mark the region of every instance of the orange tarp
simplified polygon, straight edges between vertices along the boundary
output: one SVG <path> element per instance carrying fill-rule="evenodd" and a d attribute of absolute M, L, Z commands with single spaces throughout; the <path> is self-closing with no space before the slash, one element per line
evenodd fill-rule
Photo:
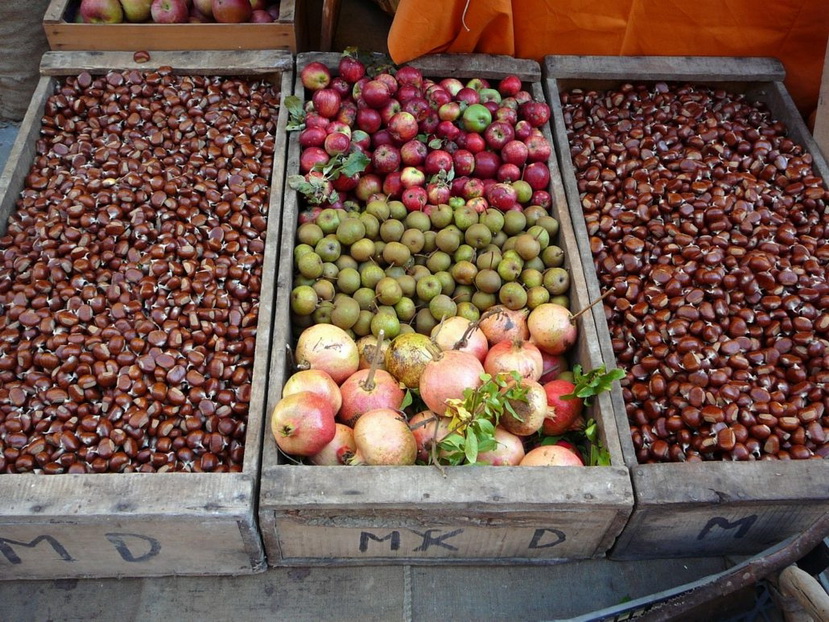
<path fill-rule="evenodd" d="M 782 61 L 787 73 L 786 86 L 805 117 L 816 108 L 829 27 L 829 0 L 601 0 L 401 0 L 393 21 L 388 40 L 390 55 L 398 64 L 428 53 L 445 52 L 475 52 L 507 55 L 538 60 L 549 54 L 602 55 L 660 55 L 757 56 L 776 57 Z"/>

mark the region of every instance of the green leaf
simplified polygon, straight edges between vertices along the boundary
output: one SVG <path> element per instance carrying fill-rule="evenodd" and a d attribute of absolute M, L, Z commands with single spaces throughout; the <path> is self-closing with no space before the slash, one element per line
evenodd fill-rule
<path fill-rule="evenodd" d="M 352 152 L 345 158 L 340 167 L 340 174 L 346 177 L 351 177 L 366 170 L 370 160 L 363 152 Z"/>
<path fill-rule="evenodd" d="M 469 430 L 465 440 L 466 440 L 464 449 L 465 457 L 468 463 L 473 464 L 477 461 L 478 449 L 478 439 L 472 430 Z"/>
<path fill-rule="evenodd" d="M 289 112 L 289 118 L 286 127 L 288 131 L 300 130 L 305 128 L 305 112 L 302 101 L 297 96 L 289 95 L 283 99 L 283 104 Z"/>
<path fill-rule="evenodd" d="M 619 380 L 625 376 L 625 372 L 617 368 L 607 372 L 603 365 L 586 373 L 583 373 L 582 367 L 577 364 L 573 368 L 574 383 L 575 387 L 571 393 L 562 396 L 563 399 L 571 399 L 580 398 L 585 400 L 585 405 L 590 405 L 592 398 L 606 391 L 610 390 L 613 382 Z"/>
<path fill-rule="evenodd" d="M 443 144 L 442 140 L 438 138 L 433 138 L 435 139 L 430 140 L 428 144 L 428 147 L 434 150 L 441 149 Z"/>
<path fill-rule="evenodd" d="M 413 404 L 414 398 L 411 391 L 407 389 L 404 395 L 403 401 L 400 407 L 400 410 L 405 410 Z"/>

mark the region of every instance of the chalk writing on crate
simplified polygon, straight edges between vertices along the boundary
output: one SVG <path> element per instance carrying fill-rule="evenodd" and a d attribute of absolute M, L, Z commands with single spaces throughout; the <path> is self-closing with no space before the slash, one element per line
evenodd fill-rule
<path fill-rule="evenodd" d="M 115 550 L 126 563 L 141 563 L 157 556 L 161 551 L 161 543 L 154 538 L 140 534 L 126 533 L 106 533 L 105 536 Z M 22 549 L 33 549 L 39 546 L 52 548 L 58 558 L 66 562 L 74 562 L 78 561 L 58 539 L 50 535 L 40 535 L 27 542 L 0 537 L 0 553 L 10 564 L 20 564 L 24 561 L 21 557 Z"/>
<path fill-rule="evenodd" d="M 386 547 L 393 552 L 401 551 L 404 541 L 404 535 L 411 534 L 416 536 L 417 545 L 411 549 L 413 553 L 421 553 L 437 548 L 453 552 L 459 551 L 459 547 L 451 539 L 464 534 L 465 529 L 456 529 L 449 531 L 444 531 L 440 529 L 429 529 L 422 532 L 413 530 L 394 530 L 379 532 L 361 531 L 359 538 L 359 551 L 363 553 L 374 552 Z M 527 550 L 552 548 L 566 540 L 566 535 L 561 530 L 546 528 L 536 528 L 531 536 L 527 545 Z M 405 540 L 410 540 L 412 536 L 407 536 Z"/>

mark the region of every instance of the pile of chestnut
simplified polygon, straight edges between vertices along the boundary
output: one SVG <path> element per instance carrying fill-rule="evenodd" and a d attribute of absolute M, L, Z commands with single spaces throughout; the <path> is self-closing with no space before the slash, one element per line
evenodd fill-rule
<path fill-rule="evenodd" d="M 233 79 L 175 75 L 168 66 L 150 72 L 124 71 L 92 76 L 88 71 L 61 81 L 46 102 L 35 157 L 0 248 L 0 473 L 88 473 L 92 472 L 239 471 L 242 467 L 253 367 L 279 94 L 268 83 Z"/>
<path fill-rule="evenodd" d="M 816 174 L 810 154 L 788 137 L 785 126 L 760 104 L 719 89 L 656 82 L 601 91 L 575 89 L 562 94 L 563 111 L 594 261 L 602 289 L 613 291 L 604 301 L 615 357 L 627 373 L 622 388 L 638 461 L 760 460 L 826 458 L 829 454 L 829 193 L 824 180 Z"/>

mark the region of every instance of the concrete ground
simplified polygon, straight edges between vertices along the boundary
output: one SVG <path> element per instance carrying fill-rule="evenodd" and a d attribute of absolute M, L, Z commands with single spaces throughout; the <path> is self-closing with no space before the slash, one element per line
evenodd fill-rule
<path fill-rule="evenodd" d="M 199 620 L 233 621 L 354 619 L 368 621 L 452 620 L 499 621 L 567 619 L 694 581 L 727 568 L 728 560 L 713 558 L 624 563 L 596 560 L 545 566 L 374 566 L 271 569 L 261 574 L 241 577 L 168 577 L 148 579 L 104 579 L 24 581 L 0 581 L 0 622 L 118 620 L 122 622 L 168 620 L 184 622 Z M 354 45 L 364 49 L 385 51 L 385 36 L 392 19 L 368 0 L 344 0 L 333 49 Z M 704 613 L 699 612 L 689 619 L 746 621 L 781 619 L 761 588 L 759 600 L 753 588 L 719 602 Z M 18 125 L 0 122 L 0 168 L 5 165 Z M 321 0 L 307 2 L 309 31 L 318 32 Z"/>

